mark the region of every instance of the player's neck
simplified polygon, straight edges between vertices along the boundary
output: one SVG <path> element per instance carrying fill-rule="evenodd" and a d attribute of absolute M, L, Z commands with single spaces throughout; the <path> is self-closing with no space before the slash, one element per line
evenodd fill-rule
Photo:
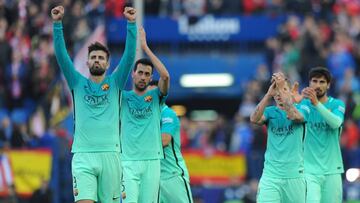
<path fill-rule="evenodd" d="M 91 81 L 93 81 L 95 83 L 100 83 L 104 80 L 105 76 L 105 74 L 104 74 L 100 76 L 89 75 L 91 76 L 89 77 Z"/>
<path fill-rule="evenodd" d="M 317 99 L 323 104 L 327 102 L 328 100 L 328 96 L 326 94 L 320 98 Z"/>

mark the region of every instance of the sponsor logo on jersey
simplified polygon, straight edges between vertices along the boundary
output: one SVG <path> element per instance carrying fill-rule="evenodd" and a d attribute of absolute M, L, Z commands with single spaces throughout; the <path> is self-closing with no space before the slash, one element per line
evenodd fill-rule
<path fill-rule="evenodd" d="M 293 130 L 293 125 L 288 125 L 290 126 L 278 127 L 271 127 L 270 130 L 274 135 L 279 136 L 287 136 L 293 134 L 294 128 Z"/>
<path fill-rule="evenodd" d="M 73 192 L 74 196 L 78 196 L 79 192 L 77 188 L 76 188 L 72 190 L 74 191 Z"/>
<path fill-rule="evenodd" d="M 89 105 L 96 106 L 101 105 L 105 105 L 103 104 L 109 103 L 108 96 L 107 94 L 98 96 L 94 95 L 85 95 L 84 98 L 85 102 Z"/>

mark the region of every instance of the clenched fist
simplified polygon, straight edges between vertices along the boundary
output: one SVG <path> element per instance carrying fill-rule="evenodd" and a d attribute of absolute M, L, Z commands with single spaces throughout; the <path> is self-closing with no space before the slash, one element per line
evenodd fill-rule
<path fill-rule="evenodd" d="M 58 6 L 54 7 L 51 11 L 51 16 L 54 22 L 55 21 L 61 21 L 64 15 L 64 7 L 62 6 Z"/>
<path fill-rule="evenodd" d="M 129 22 L 135 22 L 136 18 L 136 9 L 135 9 L 131 7 L 125 7 L 124 11 L 123 13 L 125 17 L 126 17 Z"/>

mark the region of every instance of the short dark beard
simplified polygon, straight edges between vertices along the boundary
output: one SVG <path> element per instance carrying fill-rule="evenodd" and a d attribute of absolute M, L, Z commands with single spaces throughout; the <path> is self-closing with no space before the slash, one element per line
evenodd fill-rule
<path fill-rule="evenodd" d="M 147 85 L 144 86 L 144 88 L 139 87 L 136 83 L 135 85 L 135 89 L 139 91 L 140 92 L 142 92 L 146 90 L 147 89 Z"/>
<path fill-rule="evenodd" d="M 326 90 L 324 93 L 320 94 L 319 95 L 316 91 L 316 95 L 318 99 L 319 100 L 325 96 L 326 94 Z"/>
<path fill-rule="evenodd" d="M 105 73 L 105 69 L 101 68 L 97 68 L 94 66 L 90 68 L 90 74 L 93 76 L 101 76 Z"/>

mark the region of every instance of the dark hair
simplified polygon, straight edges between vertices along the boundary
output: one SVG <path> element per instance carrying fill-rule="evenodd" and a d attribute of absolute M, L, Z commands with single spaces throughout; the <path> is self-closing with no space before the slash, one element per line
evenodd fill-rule
<path fill-rule="evenodd" d="M 332 79 L 331 74 L 327 68 L 323 67 L 314 67 L 316 68 L 312 68 L 309 73 L 309 80 L 310 80 L 315 77 L 316 78 L 318 78 L 324 76 L 328 84 L 329 83 L 330 83 Z"/>
<path fill-rule="evenodd" d="M 106 46 L 97 41 L 89 46 L 88 47 L 88 57 L 92 51 L 95 51 L 100 50 L 105 52 L 107 57 L 107 61 L 108 60 L 110 56 L 110 52 Z"/>
<path fill-rule="evenodd" d="M 150 81 L 148 85 L 151 86 L 158 86 L 158 82 L 160 81 L 157 80 L 154 80 Z"/>
<path fill-rule="evenodd" d="M 138 64 L 148 65 L 151 66 L 151 73 L 152 75 L 154 66 L 152 62 L 150 62 L 152 61 L 146 58 L 142 58 L 140 59 L 135 62 L 134 69 L 133 71 L 136 72 Z"/>

